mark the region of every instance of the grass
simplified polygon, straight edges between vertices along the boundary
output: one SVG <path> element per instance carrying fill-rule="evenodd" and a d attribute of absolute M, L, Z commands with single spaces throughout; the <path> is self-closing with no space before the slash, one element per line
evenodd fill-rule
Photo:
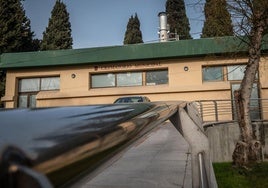
<path fill-rule="evenodd" d="M 261 162 L 263 163 L 256 164 L 250 167 L 250 169 L 232 167 L 232 163 L 214 163 L 213 165 L 218 185 L 218 188 L 267 188 L 268 186 L 268 162 Z"/>

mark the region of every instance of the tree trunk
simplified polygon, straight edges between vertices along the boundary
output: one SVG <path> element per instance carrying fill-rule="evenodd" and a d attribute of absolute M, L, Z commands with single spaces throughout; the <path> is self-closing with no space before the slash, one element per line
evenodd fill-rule
<path fill-rule="evenodd" d="M 250 115 L 250 109 L 249 111 L 250 105 L 250 97 L 251 89 L 253 88 L 246 87 L 246 92 L 242 92 L 243 90 L 242 91 L 243 86 L 241 84 L 241 88 L 237 91 L 235 91 L 235 99 L 237 111 L 238 125 L 239 123 L 240 130 L 241 136 L 240 134 L 240 139 L 236 144 L 235 149 L 233 153 L 233 164 L 240 167 L 244 166 L 248 166 L 249 163 L 255 162 L 259 160 L 260 158 L 260 151 L 261 147 L 260 142 L 256 140 L 256 136 L 254 135 L 253 134 Z"/>
<path fill-rule="evenodd" d="M 234 165 L 239 166 L 247 166 L 251 162 L 255 162 L 260 159 L 260 151 L 261 147 L 260 142 L 256 140 L 256 136 L 253 134 L 250 113 L 250 100 L 253 84 L 256 78 L 256 73 L 258 72 L 260 59 L 261 55 L 261 49 L 262 35 L 263 29 L 261 26 L 254 29 L 252 35 L 250 39 L 249 54 L 249 58 L 245 73 L 239 90 L 235 91 L 234 95 L 235 97 L 235 101 L 237 113 L 237 118 L 240 129 L 240 139 L 237 143 L 234 150 L 233 155 L 233 161 Z"/>

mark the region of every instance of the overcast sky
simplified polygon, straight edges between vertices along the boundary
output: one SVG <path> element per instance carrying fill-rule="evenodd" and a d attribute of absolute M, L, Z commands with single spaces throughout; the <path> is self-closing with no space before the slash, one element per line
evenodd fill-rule
<path fill-rule="evenodd" d="M 67 7 L 67 11 L 69 12 L 72 31 L 73 43 L 73 49 L 106 46 L 122 45 L 128 21 L 131 15 L 137 14 L 140 21 L 143 40 L 145 43 L 158 41 L 158 28 L 159 26 L 158 13 L 165 11 L 165 4 L 166 0 L 63 0 Z M 48 21 L 51 15 L 52 10 L 56 0 L 25 0 L 23 4 L 26 14 L 31 21 L 31 26 L 32 30 L 35 34 L 35 38 L 42 39 L 43 33 L 48 25 Z M 200 0 L 185 0 L 187 16 L 189 18 L 191 29 L 190 33 L 193 38 L 199 38 L 203 27 L 203 14 L 202 5 L 196 5 L 194 4 Z"/>

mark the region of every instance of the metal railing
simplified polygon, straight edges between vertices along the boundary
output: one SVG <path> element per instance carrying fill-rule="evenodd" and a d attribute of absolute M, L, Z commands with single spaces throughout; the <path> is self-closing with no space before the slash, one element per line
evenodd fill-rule
<path fill-rule="evenodd" d="M 220 121 L 231 121 L 231 120 L 235 121 L 237 116 L 236 113 L 234 102 L 234 100 L 200 100 L 192 102 L 196 107 L 201 118 L 202 118 L 203 122 Z M 254 120 L 260 120 L 267 119 L 268 117 L 268 99 L 265 99 L 257 98 L 255 99 L 251 99 L 250 105 L 250 109 L 251 119 Z"/>
<path fill-rule="evenodd" d="M 205 167 L 204 154 L 205 153 L 202 152 L 198 153 L 198 159 L 199 171 L 200 187 L 201 188 L 208 188 L 209 186 L 207 174 Z"/>

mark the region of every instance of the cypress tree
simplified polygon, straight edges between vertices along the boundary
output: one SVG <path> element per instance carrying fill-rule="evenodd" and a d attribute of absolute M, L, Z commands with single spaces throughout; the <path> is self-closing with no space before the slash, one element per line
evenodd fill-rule
<path fill-rule="evenodd" d="M 184 40 L 185 39 L 192 39 L 191 35 L 190 34 L 190 26 L 189 21 L 186 15 L 186 13 L 185 4 L 183 0 L 167 0 L 166 3 L 166 9 L 167 17 L 167 21 L 170 27 L 170 33 L 174 35 L 178 34 L 180 39 Z"/>
<path fill-rule="evenodd" d="M 202 34 L 201 36 L 202 38 L 213 37 L 228 36 L 232 36 L 234 33 L 230 14 L 227 9 L 227 5 L 226 0 L 206 0 L 205 7 L 204 6 L 205 20 L 204 25 L 202 30 Z"/>
<path fill-rule="evenodd" d="M 132 27 L 134 20 L 133 16 L 131 14 L 131 18 L 130 16 L 127 26 L 127 28 L 125 34 L 124 40 L 124 44 L 131 44 L 132 34 Z"/>
<path fill-rule="evenodd" d="M 128 22 L 127 27 L 125 34 L 124 40 L 124 44 L 132 44 L 143 43 L 142 37 L 142 33 L 140 29 L 140 23 L 139 19 L 137 15 L 137 13 L 136 12 L 134 17 L 132 16 L 130 17 Z"/>
<path fill-rule="evenodd" d="M 49 20 L 48 26 L 43 34 L 43 40 L 41 46 L 41 50 L 47 50 L 66 49 L 71 49 L 73 40 L 71 34 L 71 25 L 69 21 L 69 13 L 67 12 L 66 5 L 62 2 L 60 0 L 56 0 L 56 2 L 51 13 L 51 17 Z"/>
<path fill-rule="evenodd" d="M 42 40 L 38 39 L 33 39 L 33 43 L 32 47 L 33 51 L 38 51 L 42 48 L 41 47 Z"/>
<path fill-rule="evenodd" d="M 0 0 L 0 53 L 11 52 L 15 52 L 32 51 L 32 42 L 33 32 L 31 32 L 30 21 L 26 16 L 22 4 L 20 0 Z"/>

